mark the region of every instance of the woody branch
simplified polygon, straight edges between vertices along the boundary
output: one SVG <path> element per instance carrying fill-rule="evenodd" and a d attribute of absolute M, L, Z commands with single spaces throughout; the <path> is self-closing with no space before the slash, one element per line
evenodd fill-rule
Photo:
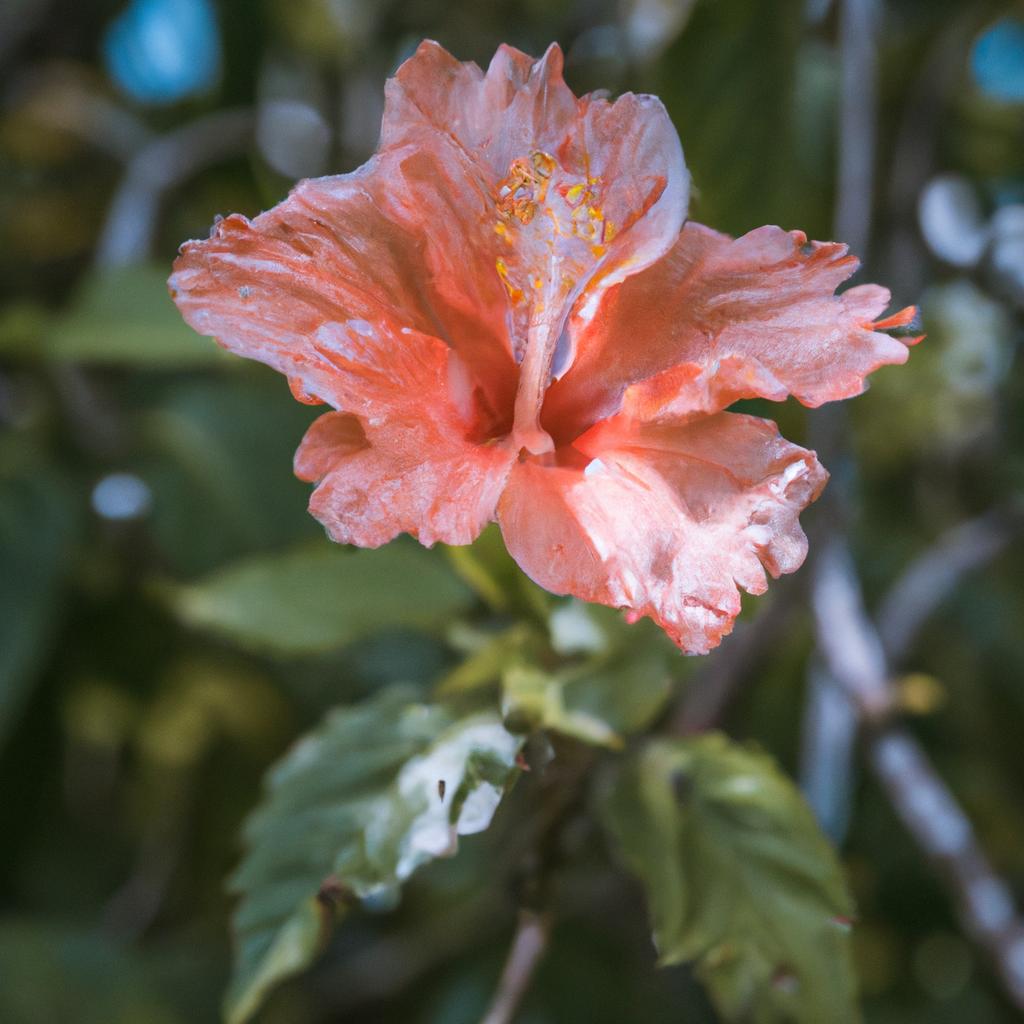
<path fill-rule="evenodd" d="M 964 527 L 932 556 L 919 559 L 882 605 L 882 621 L 893 614 L 894 600 L 914 599 L 906 616 L 896 616 L 883 637 L 864 609 L 860 582 L 844 534 L 849 496 L 842 486 L 834 486 L 825 518 L 832 534 L 819 546 L 811 585 L 818 652 L 825 669 L 820 688 L 841 691 L 851 715 L 865 730 L 868 763 L 901 820 L 949 890 L 964 929 L 989 956 L 1015 1006 L 1024 1010 L 1024 927 L 1007 884 L 997 876 L 975 836 L 969 820 L 915 738 L 892 719 L 895 701 L 890 679 L 889 657 L 904 654 L 914 633 L 938 602 L 922 593 L 922 585 L 943 594 L 959 574 L 993 555 L 1005 541 L 988 523 Z M 873 195 L 877 12 L 874 0 L 844 0 L 840 14 L 842 73 L 838 188 L 836 222 L 839 235 L 867 253 Z M 824 439 L 841 449 L 845 432 L 826 422 Z M 959 562 L 948 559 L 952 550 L 960 554 Z"/>
<path fill-rule="evenodd" d="M 844 542 L 836 537 L 818 559 L 813 584 L 813 604 L 820 649 L 832 678 L 856 709 L 866 732 L 868 762 L 900 818 L 950 892 L 965 931 L 987 952 L 1016 1006 L 1024 1011 L 1024 928 L 1008 885 L 997 876 L 976 838 L 970 822 L 916 740 L 905 729 L 892 722 L 893 698 L 888 668 L 878 631 L 864 613 L 859 582 Z"/>

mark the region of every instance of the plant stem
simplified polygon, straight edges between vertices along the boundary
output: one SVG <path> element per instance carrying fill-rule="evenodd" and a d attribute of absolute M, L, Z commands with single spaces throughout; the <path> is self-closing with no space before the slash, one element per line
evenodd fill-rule
<path fill-rule="evenodd" d="M 481 1020 L 481 1024 L 511 1024 L 529 987 L 535 972 L 548 946 L 550 924 L 548 916 L 525 910 L 520 913 L 519 923 L 491 1005 Z"/>

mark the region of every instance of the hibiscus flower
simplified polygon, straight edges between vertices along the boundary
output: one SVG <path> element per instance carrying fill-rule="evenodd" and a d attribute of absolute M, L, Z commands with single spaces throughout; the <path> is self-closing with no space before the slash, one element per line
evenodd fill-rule
<path fill-rule="evenodd" d="M 646 95 L 575 97 L 562 78 L 562 52 L 553 45 L 540 61 L 502 45 L 485 73 L 426 41 L 388 83 L 380 146 L 372 159 L 353 173 L 301 182 L 279 206 L 251 220 L 237 214 L 217 221 L 209 239 L 185 243 L 170 280 L 171 292 L 189 325 L 239 355 L 262 361 L 287 376 L 296 398 L 333 407 L 313 423 L 295 456 L 296 475 L 317 484 L 309 508 L 335 541 L 376 548 L 405 531 L 425 543 L 469 544 L 491 520 L 498 521 L 510 554 L 544 588 L 654 618 L 686 653 L 705 653 L 728 632 L 740 608 L 739 588 L 761 594 L 771 576 L 796 570 L 807 553 L 797 514 L 819 494 L 828 476 L 813 454 L 782 439 L 772 421 L 725 411 L 736 399 L 793 397 L 810 406 L 860 393 L 869 371 L 906 360 L 908 342 L 882 332 L 910 323 L 913 309 L 879 320 L 891 297 L 886 289 L 868 284 L 833 294 L 858 266 L 842 244 L 808 242 L 804 234 L 765 226 L 736 240 L 686 219 L 690 182 L 677 134 L 659 100 Z"/>

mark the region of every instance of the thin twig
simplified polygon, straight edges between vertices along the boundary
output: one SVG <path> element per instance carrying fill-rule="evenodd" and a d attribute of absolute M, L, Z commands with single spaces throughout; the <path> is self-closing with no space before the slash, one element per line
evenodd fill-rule
<path fill-rule="evenodd" d="M 556 745 L 554 758 L 543 769 L 538 780 L 538 808 L 534 818 L 509 845 L 516 847 L 512 863 L 519 872 L 517 882 L 519 909 L 518 927 L 490 1007 L 481 1020 L 481 1024 L 511 1024 L 548 945 L 553 915 L 540 908 L 550 904 L 549 882 L 552 870 L 561 860 L 560 841 L 568 821 L 583 808 L 588 780 L 591 776 L 596 754 L 591 747 L 567 741 Z"/>
<path fill-rule="evenodd" d="M 91 455 L 102 460 L 114 459 L 124 455 L 129 446 L 129 433 L 120 414 L 88 371 L 79 364 L 58 364 L 49 367 L 49 374 L 62 404 L 63 410 L 73 431 L 75 443 Z"/>
<path fill-rule="evenodd" d="M 839 51 L 841 74 L 839 104 L 838 166 L 833 235 L 847 244 L 860 257 L 868 256 L 874 198 L 874 166 L 877 143 L 877 33 L 878 13 L 877 0 L 841 0 L 839 7 Z M 802 730 L 800 784 L 820 821 L 835 841 L 841 842 L 850 804 L 854 774 L 854 739 L 858 730 L 856 709 L 836 694 L 828 670 L 828 658 L 812 658 Z M 841 535 L 848 515 L 850 479 L 845 409 L 837 403 L 811 414 L 811 439 L 835 474 L 819 511 L 824 526 Z M 834 644 L 841 655 L 861 659 L 854 674 L 864 685 L 870 685 L 872 659 L 879 651 L 842 652 L 847 640 L 822 631 L 819 614 L 818 644 Z M 816 593 L 828 585 L 828 572 L 819 575 Z M 884 694 L 875 694 L 871 702 L 885 702 Z M 864 615 L 860 608 L 850 613 Z"/>
<path fill-rule="evenodd" d="M 550 932 L 550 923 L 547 917 L 525 909 L 520 915 L 519 924 L 492 1003 L 481 1020 L 481 1024 L 511 1024 L 529 987 L 535 972 L 547 948 Z"/>
<path fill-rule="evenodd" d="M 206 167 L 219 162 L 244 150 L 251 140 L 255 124 L 255 115 L 250 108 L 221 110 L 197 119 L 160 137 L 143 148 L 129 163 L 123 180 L 112 202 L 97 248 L 95 260 L 99 266 L 120 266 L 142 261 L 150 255 L 161 201 L 168 190 L 182 183 Z"/>
<path fill-rule="evenodd" d="M 812 599 L 818 647 L 825 665 L 847 693 L 861 716 L 869 721 L 885 719 L 891 711 L 892 697 L 888 683 L 885 657 L 881 643 L 864 609 L 853 560 L 844 540 L 836 536 L 822 543 L 815 559 L 812 587 Z"/>
<path fill-rule="evenodd" d="M 906 645 L 937 602 L 935 594 L 923 595 L 923 587 L 945 595 L 961 573 L 999 547 L 990 527 L 961 529 L 951 550 L 959 555 L 952 566 L 945 564 L 951 553 L 949 545 L 934 557 L 917 561 L 883 605 L 882 622 L 888 622 L 899 611 L 886 644 L 865 611 L 859 579 L 841 528 L 848 494 L 838 486 L 830 498 L 839 508 L 832 521 L 833 535 L 819 551 L 812 583 L 818 647 L 824 668 L 846 696 L 846 714 L 868 725 L 868 761 L 897 813 L 950 892 L 965 930 L 991 958 L 1009 996 L 1024 1011 L 1024 928 L 1007 885 L 995 873 L 975 837 L 969 821 L 913 736 L 890 723 L 894 705 L 887 654 Z M 837 235 L 867 254 L 874 194 L 872 178 L 875 148 L 876 0 L 844 0 L 841 11 L 842 81 L 839 169 L 836 221 Z M 829 678 L 818 680 L 827 687 Z"/>
<path fill-rule="evenodd" d="M 99 268 L 120 267 L 143 261 L 150 256 L 163 197 L 168 190 L 180 185 L 207 166 L 217 163 L 245 148 L 253 132 L 254 116 L 250 109 L 232 109 L 201 117 L 144 145 L 128 161 L 122 182 L 112 201 L 94 253 L 94 265 Z M 84 366 L 55 366 L 51 373 L 65 401 L 66 410 L 76 427 L 76 436 L 85 448 L 102 457 L 118 456 L 125 449 L 127 432 L 117 411 L 104 399 L 93 376 Z M 114 106 L 99 111 L 90 99 L 82 109 L 97 117 L 118 114 Z M 93 128 L 81 127 L 82 133 L 92 138 Z M 148 140 L 149 135 L 138 135 L 137 139 Z"/>
<path fill-rule="evenodd" d="M 946 785 L 941 781 L 918 743 L 904 730 L 889 727 L 870 741 L 869 754 L 872 767 L 903 823 L 914 836 L 954 898 L 961 921 L 967 933 L 990 955 L 1016 1008 L 1024 1011 L 1024 922 L 1020 918 L 1010 887 L 994 872 L 967 818 Z"/>
<path fill-rule="evenodd" d="M 856 738 L 861 728 L 860 709 L 869 709 L 870 718 L 886 716 L 891 699 L 885 686 L 884 655 L 880 647 L 872 645 L 866 631 L 849 627 L 868 623 L 858 594 L 852 594 L 842 586 L 843 575 L 854 571 L 844 544 L 822 535 L 817 542 L 812 570 L 812 606 L 815 618 L 817 651 L 809 661 L 807 694 L 801 732 L 800 787 L 824 830 L 837 845 L 843 842 L 853 800 Z M 833 536 L 842 538 L 844 488 L 835 487 L 829 500 L 841 513 L 829 522 Z M 842 664 L 849 684 L 858 688 L 859 702 L 852 702 L 833 678 L 832 665 Z M 835 606 L 842 605 L 843 615 L 834 615 Z"/>
<path fill-rule="evenodd" d="M 813 658 L 808 673 L 808 686 L 801 738 L 799 786 L 823 830 L 837 846 L 842 844 L 850 822 L 857 768 L 855 755 L 860 723 L 856 710 L 822 664 L 820 657 Z"/>
<path fill-rule="evenodd" d="M 37 123 L 73 135 L 118 161 L 127 164 L 146 146 L 152 143 L 156 137 L 141 118 L 107 97 L 89 90 L 76 80 L 45 83 L 38 87 L 38 95 L 28 102 L 29 117 Z"/>
<path fill-rule="evenodd" d="M 105 903 L 102 915 L 102 929 L 121 942 L 137 942 L 154 923 L 167 896 L 168 890 L 181 859 L 183 843 L 179 823 L 177 833 L 166 827 L 166 823 L 160 821 L 151 831 L 157 834 L 142 843 L 135 869 Z"/>
<path fill-rule="evenodd" d="M 912 562 L 881 601 L 876 619 L 881 644 L 890 663 L 899 664 L 908 654 L 915 638 L 926 621 L 953 592 L 963 576 L 992 560 L 1024 530 L 1024 500 L 1019 498 L 953 528 L 941 536 L 937 543 Z"/>
<path fill-rule="evenodd" d="M 839 123 L 839 159 L 835 224 L 836 237 L 849 244 L 854 252 L 866 256 L 871 230 L 874 167 L 876 143 L 877 39 L 876 25 L 878 14 L 876 0 L 845 0 L 840 8 L 841 79 Z"/>
<path fill-rule="evenodd" d="M 868 732 L 868 760 L 898 815 L 951 893 L 964 929 L 990 957 L 1014 1005 L 1024 1011 L 1024 924 L 1018 914 L 1009 887 L 998 877 L 976 839 L 969 821 L 915 739 L 908 732 L 885 721 L 884 715 L 890 704 L 887 666 L 878 633 L 863 610 L 861 592 L 852 561 L 842 541 L 835 539 L 815 579 L 815 609 L 819 633 L 819 646 L 832 676 L 864 719 L 875 724 Z"/>
<path fill-rule="evenodd" d="M 836 686 L 842 695 L 832 708 L 842 708 L 840 730 L 851 737 L 858 723 L 868 724 L 868 761 L 899 816 L 952 895 L 964 929 L 990 957 L 1012 1001 L 1024 1010 L 1024 928 L 1008 885 L 997 876 L 976 839 L 971 824 L 915 739 L 891 723 L 894 704 L 887 654 L 905 649 L 921 624 L 965 572 L 995 555 L 1017 530 L 1024 513 L 1015 506 L 960 527 L 911 567 L 883 604 L 881 621 L 890 623 L 883 639 L 865 611 L 855 567 L 843 536 L 845 490 L 836 481 L 823 520 L 832 537 L 821 537 L 814 568 L 812 597 L 820 662 L 817 671 L 822 687 Z M 874 152 L 875 8 L 873 0 L 846 0 L 842 7 L 843 81 L 839 192 L 836 214 L 837 235 L 863 253 L 869 243 Z M 756 647 L 754 627 L 747 627 L 747 643 L 706 676 L 683 703 L 673 725 L 688 733 L 715 723 L 748 667 L 748 647 Z M 842 449 L 827 442 L 841 435 L 836 418 L 822 421 L 819 413 L 815 428 L 834 459 Z M 807 727 L 819 728 L 821 716 Z M 816 771 L 814 762 L 804 771 Z"/>

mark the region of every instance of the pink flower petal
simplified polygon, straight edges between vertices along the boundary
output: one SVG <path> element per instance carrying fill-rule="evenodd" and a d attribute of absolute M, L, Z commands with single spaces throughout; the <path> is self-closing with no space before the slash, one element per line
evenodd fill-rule
<path fill-rule="evenodd" d="M 865 376 L 884 364 L 905 362 L 912 339 L 896 339 L 874 329 L 906 325 L 908 314 L 875 323 L 889 302 L 889 291 L 874 285 L 861 285 L 836 296 L 833 291 L 855 271 L 857 263 L 842 244 L 809 242 L 803 234 L 766 226 L 735 240 L 691 221 L 684 228 L 673 250 L 656 264 L 609 292 L 590 320 L 577 316 L 572 324 L 579 354 L 570 371 L 550 389 L 545 404 L 543 421 L 564 440 L 620 408 L 626 388 L 637 413 L 649 417 L 656 412 L 675 418 L 714 413 L 740 398 L 759 396 L 779 400 L 791 394 L 809 407 L 861 393 Z"/>
<path fill-rule="evenodd" d="M 361 415 L 329 412 L 313 422 L 295 456 L 295 471 L 300 478 L 319 484 L 310 500 L 310 511 L 325 527 L 334 541 L 376 548 L 405 531 L 429 547 L 437 541 L 453 544 L 469 544 L 494 517 L 495 507 L 515 456 L 506 444 L 482 444 L 467 436 L 468 424 L 458 392 L 463 385 L 453 367 L 458 357 L 435 339 L 420 335 L 407 335 L 386 345 L 360 348 L 351 335 L 343 332 L 327 350 L 336 364 L 359 376 L 361 400 L 353 395 L 347 405 Z M 404 347 L 398 352 L 389 349 L 399 343 Z"/>
<path fill-rule="evenodd" d="M 552 448 L 551 440 L 537 424 L 541 405 L 553 371 L 564 371 L 574 357 L 571 344 L 563 346 L 557 367 L 554 362 L 568 313 L 577 300 L 594 303 L 604 288 L 644 268 L 670 249 L 685 215 L 689 184 L 678 139 L 661 103 L 652 97 L 627 94 L 613 103 L 593 97 L 575 98 L 562 79 L 562 53 L 555 45 L 536 63 L 510 47 L 500 47 L 486 74 L 472 64 L 460 64 L 438 45 L 425 42 L 388 84 L 382 141 L 383 149 L 414 148 L 421 161 L 427 153 L 441 180 L 452 180 L 460 170 L 475 184 L 481 234 L 473 236 L 475 245 L 482 237 L 490 246 L 493 271 L 507 294 L 507 321 L 512 351 L 521 367 L 515 414 L 515 445 L 539 454 Z M 441 216 L 440 232 L 458 228 L 460 235 L 428 251 L 437 254 L 458 254 L 468 243 L 460 221 Z M 444 200 L 430 207 L 446 212 Z M 432 266 L 435 278 L 444 271 Z"/>
<path fill-rule="evenodd" d="M 309 506 L 334 539 L 372 548 L 406 531 L 424 542 L 468 543 L 497 515 L 511 553 L 541 585 L 656 619 L 686 652 L 707 652 L 731 627 L 743 589 L 759 594 L 772 576 L 796 569 L 807 551 L 797 514 L 819 493 L 827 476 L 813 455 L 779 438 L 773 423 L 720 411 L 741 397 L 797 398 L 809 405 L 857 394 L 873 368 L 906 359 L 907 344 L 882 332 L 909 327 L 913 309 L 882 318 L 889 292 L 870 284 L 833 295 L 857 265 L 843 247 L 768 226 L 735 240 L 695 224 L 683 226 L 690 185 L 677 138 L 661 104 L 650 96 L 575 97 L 562 80 L 562 52 L 554 46 L 539 60 L 502 46 L 486 73 L 425 42 L 389 83 L 380 152 L 356 173 L 301 183 L 281 205 L 251 221 L 235 215 L 217 224 L 209 240 L 185 244 L 169 284 L 187 322 L 231 350 L 281 371 L 298 401 L 334 406 L 312 425 L 295 456 L 296 474 L 317 484 Z"/>
<path fill-rule="evenodd" d="M 355 173 L 301 182 L 284 202 L 251 221 L 236 214 L 216 223 L 209 239 L 185 243 L 169 284 L 185 320 L 200 333 L 212 336 L 232 352 L 264 362 L 290 377 L 295 393 L 340 406 L 332 373 L 315 351 L 315 334 L 326 325 L 350 321 L 380 325 L 392 332 L 407 329 L 441 338 L 457 351 L 472 373 L 485 413 L 510 405 L 516 371 L 503 338 L 500 314 L 505 299 L 499 283 L 493 283 L 489 300 L 477 286 L 493 277 L 489 261 L 484 275 L 472 273 L 472 252 L 462 249 L 460 273 L 431 278 L 423 272 L 423 253 L 429 229 L 421 215 L 418 224 L 403 220 L 398 193 L 414 189 L 392 157 L 376 158 Z"/>
<path fill-rule="evenodd" d="M 542 59 L 536 60 L 508 45 L 499 46 L 486 74 L 473 62 L 460 62 L 436 42 L 425 41 L 386 84 L 386 103 L 380 145 L 382 150 L 422 142 L 421 129 L 426 128 L 461 150 L 468 165 L 476 167 L 482 181 L 492 184 L 504 177 L 513 159 L 529 155 L 533 149 L 552 151 L 561 144 L 577 116 L 577 100 L 562 78 L 562 50 L 553 44 Z"/>
<path fill-rule="evenodd" d="M 454 441 L 450 433 L 425 420 L 409 430 L 390 432 L 364 448 L 353 451 L 343 448 L 334 449 L 329 468 L 311 497 L 309 511 L 324 525 L 333 540 L 369 548 L 381 546 L 405 531 L 429 547 L 438 541 L 454 545 L 471 543 L 494 517 L 495 508 L 514 458 L 506 447 L 483 447 Z M 430 460 L 422 457 L 425 450 L 431 451 Z"/>
<path fill-rule="evenodd" d="M 294 456 L 295 475 L 301 480 L 317 483 L 329 474 L 343 458 L 366 448 L 368 444 L 365 432 L 358 418 L 347 413 L 329 412 L 319 417 L 308 429 Z"/>
<path fill-rule="evenodd" d="M 551 591 L 626 609 L 631 619 L 650 615 L 686 653 L 707 653 L 729 631 L 740 608 L 739 586 L 754 594 L 766 590 L 765 569 L 774 576 L 796 570 L 806 554 L 806 540 L 796 517 L 819 493 L 828 477 L 813 454 L 783 440 L 772 423 L 753 417 L 722 413 L 696 422 L 677 424 L 628 424 L 623 420 L 600 426 L 580 440 L 579 448 L 591 459 L 583 470 L 524 462 L 515 466 L 497 512 L 509 552 L 534 580 Z"/>
<path fill-rule="evenodd" d="M 299 473 L 324 480 L 310 506 L 334 537 L 373 547 L 406 530 L 429 544 L 439 539 L 455 543 L 469 543 L 492 516 L 498 491 L 512 457 L 506 448 L 484 445 L 492 419 L 476 379 L 457 352 L 431 334 L 431 304 L 423 299 L 414 247 L 401 229 L 382 217 L 369 192 L 373 172 L 303 183 L 281 206 L 251 222 L 235 215 L 219 222 L 209 240 L 185 245 L 170 284 L 185 318 L 197 331 L 214 336 L 225 347 L 283 372 L 300 398 L 323 400 L 358 421 L 367 447 L 352 452 L 353 420 L 320 419 L 299 455 Z M 342 488 L 336 472 L 323 473 L 330 437 L 337 445 L 338 466 L 350 466 Z M 444 503 L 462 497 L 464 507 L 445 509 Z M 455 488 L 448 474 L 459 477 Z"/>

